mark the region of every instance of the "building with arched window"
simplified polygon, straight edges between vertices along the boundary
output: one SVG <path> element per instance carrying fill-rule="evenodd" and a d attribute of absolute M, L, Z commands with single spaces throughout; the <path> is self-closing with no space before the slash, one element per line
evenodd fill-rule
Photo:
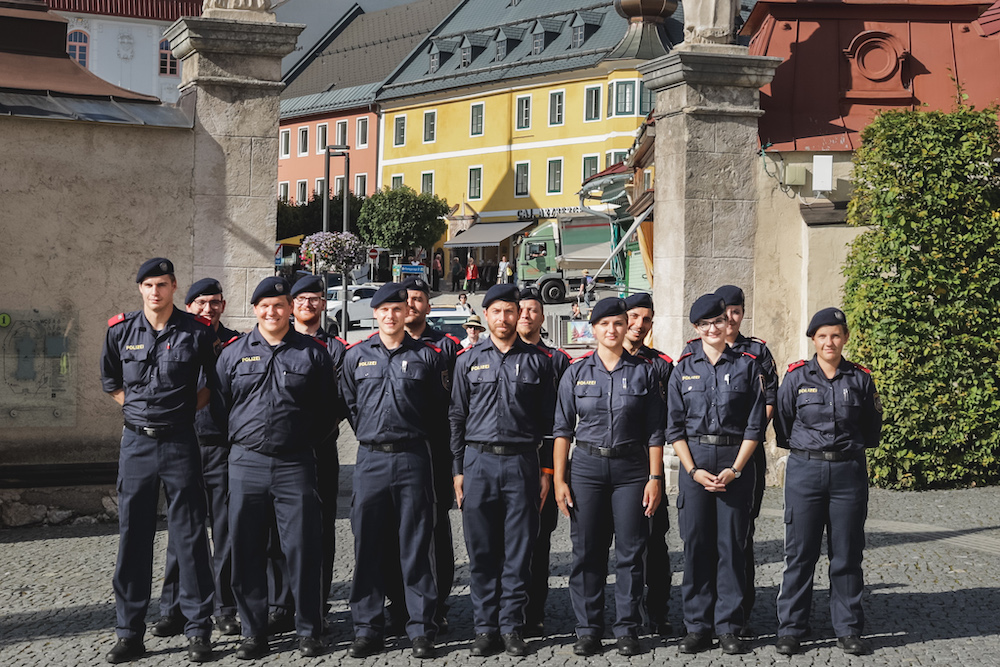
<path fill-rule="evenodd" d="M 68 33 L 67 38 L 67 51 L 71 58 L 84 67 L 88 67 L 88 58 L 89 36 L 86 32 L 79 30 L 75 30 Z"/>

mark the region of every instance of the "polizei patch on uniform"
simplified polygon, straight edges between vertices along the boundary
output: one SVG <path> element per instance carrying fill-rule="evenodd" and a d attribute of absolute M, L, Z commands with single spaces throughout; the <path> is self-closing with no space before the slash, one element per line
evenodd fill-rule
<path fill-rule="evenodd" d="M 700 379 L 700 375 L 685 375 L 683 376 L 682 377 L 682 381 L 693 380 L 695 380 Z"/>
<path fill-rule="evenodd" d="M 241 358 L 240 363 L 248 362 L 260 361 L 261 357 L 259 355 L 257 356 L 250 356 Z"/>
<path fill-rule="evenodd" d="M 803 387 L 798 390 L 799 395 L 800 394 L 807 393 L 818 393 L 818 389 L 814 387 Z"/>
<path fill-rule="evenodd" d="M 596 385 L 596 381 L 594 380 L 578 380 L 576 384 L 579 385 Z"/>
<path fill-rule="evenodd" d="M 469 371 L 473 371 L 486 370 L 490 368 L 490 364 L 481 364 L 483 365 L 478 365 L 470 367 Z"/>
<path fill-rule="evenodd" d="M 358 363 L 358 367 L 372 366 L 376 366 L 378 362 L 376 361 L 378 360 L 371 360 L 369 361 L 362 361 Z"/>
<path fill-rule="evenodd" d="M 144 344 L 137 344 L 135 345 L 126 345 L 126 350 L 130 351 L 141 350 L 145 348 Z"/>

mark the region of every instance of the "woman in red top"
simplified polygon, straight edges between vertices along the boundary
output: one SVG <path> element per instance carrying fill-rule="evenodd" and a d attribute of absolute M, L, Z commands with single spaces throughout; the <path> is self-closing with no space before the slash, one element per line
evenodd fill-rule
<path fill-rule="evenodd" d="M 471 255 L 468 259 L 466 270 L 466 277 L 467 289 L 469 293 L 474 293 L 476 289 L 476 285 L 479 277 L 479 272 L 474 258 Z"/>

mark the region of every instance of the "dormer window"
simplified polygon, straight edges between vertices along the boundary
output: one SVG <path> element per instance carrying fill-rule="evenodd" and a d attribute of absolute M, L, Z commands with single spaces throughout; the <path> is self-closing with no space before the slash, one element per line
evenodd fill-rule
<path fill-rule="evenodd" d="M 436 52 L 430 54 L 429 73 L 434 73 L 438 71 L 440 64 L 440 54 Z"/>
<path fill-rule="evenodd" d="M 533 35 L 532 42 L 532 55 L 540 55 L 544 49 L 545 43 L 545 37 L 544 33 L 538 33 Z"/>
<path fill-rule="evenodd" d="M 495 61 L 499 62 L 506 58 L 509 50 L 516 47 L 518 43 L 524 39 L 526 29 L 522 27 L 506 26 L 499 29 L 494 37 L 496 46 L 496 54 Z"/>
<path fill-rule="evenodd" d="M 461 67 L 467 67 L 471 64 L 472 60 L 472 46 L 467 46 L 460 49 L 461 63 Z"/>
<path fill-rule="evenodd" d="M 554 19 L 543 18 L 536 21 L 531 31 L 532 39 L 532 55 L 540 55 L 544 50 L 562 31 L 565 21 L 556 20 Z"/>
<path fill-rule="evenodd" d="M 496 43 L 496 56 L 495 60 L 499 62 L 505 58 L 507 54 L 507 40 L 498 40 Z"/>
<path fill-rule="evenodd" d="M 603 14 L 592 11 L 583 10 L 576 13 L 570 25 L 572 29 L 571 36 L 571 48 L 577 49 L 582 47 L 586 40 L 592 36 L 599 28 L 603 19 Z"/>
<path fill-rule="evenodd" d="M 581 25 L 572 27 L 572 37 L 571 44 L 573 49 L 579 48 L 583 45 L 585 38 L 585 26 Z"/>
<path fill-rule="evenodd" d="M 459 48 L 459 42 L 450 40 L 435 40 L 432 44 L 428 52 L 429 58 L 429 66 L 428 71 L 432 74 L 438 72 L 442 66 L 446 64 L 448 60 Z"/>

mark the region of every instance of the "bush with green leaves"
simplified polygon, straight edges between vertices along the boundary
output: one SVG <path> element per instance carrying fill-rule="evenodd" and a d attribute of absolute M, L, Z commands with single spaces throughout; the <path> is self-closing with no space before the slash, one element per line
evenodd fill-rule
<path fill-rule="evenodd" d="M 371 244 L 393 249 L 402 250 L 418 247 L 429 249 L 440 239 L 447 229 L 447 223 L 443 218 L 450 210 L 446 200 L 428 193 L 417 193 L 408 186 L 393 188 L 386 187 L 367 198 L 362 207 L 358 223 L 361 236 Z"/>
<path fill-rule="evenodd" d="M 848 208 L 848 223 L 869 227 L 854 240 L 845 267 L 845 309 L 852 327 L 847 357 L 871 369 L 885 407 L 881 446 L 868 456 L 872 483 L 894 489 L 955 488 L 997 483 L 1000 473 L 997 458 L 1000 438 L 1000 166 L 996 160 L 1000 150 L 996 109 L 982 111 L 961 107 L 952 112 L 892 111 L 881 114 L 862 132 L 862 145 L 854 160 L 854 196 Z"/>

